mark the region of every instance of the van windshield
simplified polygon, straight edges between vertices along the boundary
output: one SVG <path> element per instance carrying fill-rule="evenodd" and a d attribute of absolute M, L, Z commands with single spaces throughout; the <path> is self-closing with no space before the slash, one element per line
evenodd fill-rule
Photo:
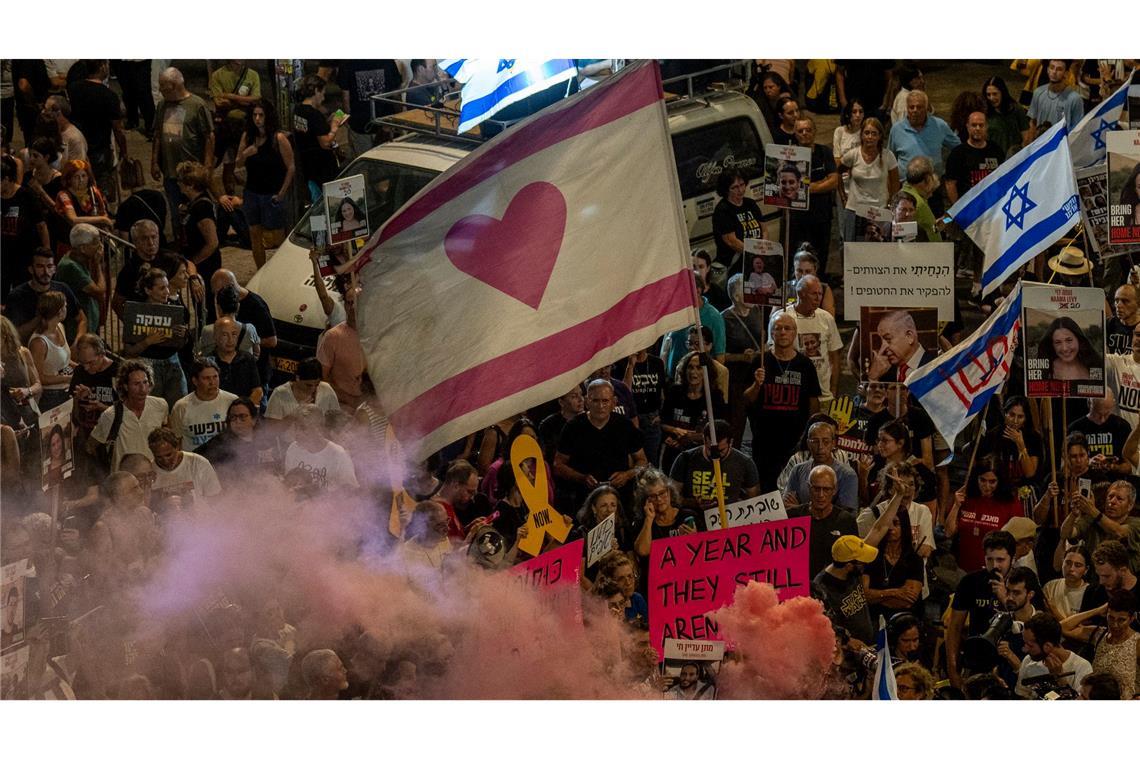
<path fill-rule="evenodd" d="M 367 211 L 370 230 L 374 232 L 408 200 L 439 174 L 434 171 L 362 157 L 349 164 L 338 176 L 343 177 L 363 174 L 365 178 Z M 316 216 L 322 218 L 326 215 L 323 202 L 313 205 L 294 228 L 290 236 L 290 241 L 300 247 L 307 248 L 313 245 L 311 217 Z"/>
<path fill-rule="evenodd" d="M 763 150 L 755 128 L 747 118 L 740 117 L 673 135 L 672 139 L 682 196 L 687 199 L 715 192 L 719 175 L 726 169 L 738 169 L 749 183 L 763 174 Z"/>

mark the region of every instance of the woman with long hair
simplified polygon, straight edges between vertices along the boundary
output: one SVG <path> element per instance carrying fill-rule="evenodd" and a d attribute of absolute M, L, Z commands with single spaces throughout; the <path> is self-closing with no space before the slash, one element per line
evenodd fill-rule
<path fill-rule="evenodd" d="M 49 431 L 47 452 L 44 460 L 47 476 L 47 482 L 52 485 L 59 485 L 63 479 L 63 471 L 69 459 L 64 432 L 62 425 L 56 424 Z"/>
<path fill-rule="evenodd" d="M 183 161 L 176 166 L 176 177 L 179 188 L 185 200 L 185 206 L 182 210 L 181 225 L 184 238 L 181 252 L 195 267 L 209 289 L 213 273 L 221 267 L 221 255 L 215 202 L 210 192 L 211 174 L 206 167 L 196 161 Z M 214 311 L 212 294 L 206 300 L 208 314 L 213 315 Z"/>
<path fill-rule="evenodd" d="M 860 478 L 864 504 L 878 500 L 884 487 L 883 474 L 889 466 L 906 463 L 914 468 L 918 477 L 918 498 L 924 503 L 934 503 L 936 492 L 936 476 L 912 451 L 912 433 L 902 418 L 888 421 L 879 428 L 874 445 L 874 453 L 868 466 L 866 456 L 861 460 L 859 470 L 861 477 L 866 470 L 866 476 Z"/>
<path fill-rule="evenodd" d="M 678 365 L 678 381 L 667 389 L 661 415 L 661 427 L 665 438 L 662 450 L 662 469 L 668 471 L 673 461 L 680 452 L 703 444 L 703 427 L 708 423 L 703 368 L 708 370 L 710 379 L 714 413 L 717 418 L 723 418 L 725 405 L 720 389 L 715 386 L 713 364 L 707 354 L 691 352 L 683 357 Z"/>
<path fill-rule="evenodd" d="M 2 384 L 5 414 L 3 423 L 17 429 L 23 426 L 21 422 L 32 425 L 40 413 L 38 401 L 44 391 L 31 352 L 21 344 L 17 329 L 7 317 L 0 316 L 0 363 L 3 367 Z M 13 403 L 16 408 L 9 410 L 9 402 Z"/>
<path fill-rule="evenodd" d="M 1006 474 L 1008 468 L 999 465 L 998 459 L 992 455 L 976 457 L 972 479 L 954 493 L 954 502 L 946 516 L 943 525 L 946 536 L 952 540 L 957 536 L 957 548 L 956 555 L 959 566 L 968 572 L 982 568 L 984 564 L 983 540 L 986 534 L 1017 516 L 1024 516 L 1025 510 Z"/>
<path fill-rule="evenodd" d="M 164 342 L 163 336 L 157 332 L 152 333 L 136 343 L 124 345 L 121 353 L 125 357 L 140 356 L 148 361 L 154 373 L 154 380 L 150 395 L 166 399 L 171 409 L 175 402 L 187 394 L 186 378 L 179 357 L 179 346 L 186 340 L 187 328 L 183 325 L 175 329 L 176 345 L 158 345 Z M 157 265 L 143 273 L 138 284 L 139 291 L 145 294 L 147 303 L 167 305 L 171 303 L 171 283 L 165 271 Z"/>
<path fill-rule="evenodd" d="M 986 105 L 987 127 L 987 139 L 1000 147 L 1007 156 L 1019 149 L 1024 144 L 1029 128 L 1029 121 L 1026 109 L 1011 96 L 1003 79 L 995 76 L 988 79 L 983 83 L 982 90 Z"/>
<path fill-rule="evenodd" d="M 915 550 L 909 515 L 907 509 L 898 509 L 887 532 L 878 547 L 878 556 L 867 566 L 863 577 L 864 595 L 871 608 L 872 619 L 877 620 L 880 615 L 886 617 L 904 610 L 920 615 L 921 597 L 924 575 L 922 559 Z"/>
<path fill-rule="evenodd" d="M 43 392 L 39 401 L 41 412 L 45 412 L 67 401 L 70 396 L 68 392 L 73 372 L 70 347 L 62 324 L 67 315 L 67 303 L 63 294 L 57 291 L 49 291 L 40 295 L 37 304 L 37 321 L 28 345 L 37 371 L 43 385 Z"/>
<path fill-rule="evenodd" d="M 862 127 L 866 112 L 862 99 L 854 98 L 842 109 L 840 117 L 840 126 L 836 127 L 833 133 L 833 156 L 837 165 L 841 163 L 844 155 L 849 151 L 860 146 L 861 141 Z M 845 191 L 849 180 L 849 175 L 844 175 L 843 184 Z"/>
<path fill-rule="evenodd" d="M 873 117 L 866 117 L 863 123 L 859 147 L 850 150 L 841 158 L 840 171 L 848 170 L 851 176 L 844 214 L 844 240 L 853 240 L 855 231 L 855 209 L 862 204 L 885 209 L 888 201 L 900 188 L 898 161 L 893 153 L 885 147 L 886 133 L 881 122 Z"/>
<path fill-rule="evenodd" d="M 783 95 L 778 100 L 775 107 L 778 119 L 777 126 L 772 133 L 774 143 L 782 145 L 798 145 L 794 130 L 795 124 L 799 117 L 799 108 L 797 102 L 789 95 Z"/>
<path fill-rule="evenodd" d="M 986 113 L 987 101 L 981 94 L 971 90 L 960 92 L 953 101 L 949 117 L 948 124 L 963 143 L 967 142 L 969 138 L 967 127 L 967 122 L 970 114 L 976 112 Z"/>
<path fill-rule="evenodd" d="M 1119 200 L 1120 206 L 1131 206 L 1131 220 L 1129 223 L 1134 226 L 1140 225 L 1140 162 L 1139 160 L 1125 182 L 1120 195 Z"/>
<path fill-rule="evenodd" d="M 364 212 L 354 200 L 345 196 L 338 205 L 333 223 L 337 225 L 336 230 L 331 237 L 331 242 L 335 244 L 351 239 L 356 231 L 366 226 L 367 221 Z"/>
<path fill-rule="evenodd" d="M 1037 358 L 1049 360 L 1049 366 L 1044 375 L 1044 379 L 1067 380 L 1081 380 L 1090 378 L 1090 368 L 1099 364 L 1097 353 L 1079 325 L 1070 317 L 1065 316 L 1054 319 L 1037 346 Z"/>
<path fill-rule="evenodd" d="M 1115 676 L 1120 684 L 1122 699 L 1131 700 L 1140 684 L 1140 633 L 1133 629 L 1137 616 L 1137 603 L 1135 594 L 1122 589 L 1109 591 L 1107 603 L 1094 609 L 1071 616 L 1061 621 L 1064 636 L 1089 643 L 1095 652 L 1092 661 L 1094 672 L 1108 672 Z M 1106 618 L 1107 626 L 1084 625 L 1089 620 L 1102 615 Z"/>
<path fill-rule="evenodd" d="M 285 216 L 284 201 L 293 182 L 295 167 L 293 151 L 287 136 L 280 128 L 277 112 L 270 100 L 263 98 L 249 110 L 237 150 L 236 167 L 246 167 L 246 183 L 244 188 L 242 209 L 250 226 L 250 240 L 255 267 L 259 268 L 265 264 L 267 248 L 276 248 L 283 242 L 285 234 Z"/>
<path fill-rule="evenodd" d="M 982 439 L 978 452 L 979 456 L 994 455 L 995 466 L 1002 469 L 1003 479 L 1016 489 L 1031 482 L 1036 476 L 1043 457 L 1044 448 L 1042 439 L 1036 430 L 1027 399 L 1022 396 L 1010 396 L 1003 405 L 1004 425 L 990 430 Z"/>
<path fill-rule="evenodd" d="M 769 127 L 771 133 L 775 138 L 780 120 L 777 104 L 782 96 L 791 96 L 791 90 L 786 80 L 777 72 L 767 71 L 759 78 L 758 89 L 751 93 L 753 98 L 757 103 Z"/>

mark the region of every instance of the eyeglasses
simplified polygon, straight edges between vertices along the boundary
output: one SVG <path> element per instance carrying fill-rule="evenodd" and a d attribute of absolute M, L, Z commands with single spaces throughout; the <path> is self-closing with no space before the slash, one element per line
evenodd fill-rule
<path fill-rule="evenodd" d="M 233 414 L 228 417 L 226 421 L 245 421 L 253 419 L 251 415 L 247 413 L 242 414 Z"/>
<path fill-rule="evenodd" d="M 665 490 L 654 492 L 646 492 L 645 497 L 646 501 L 658 502 L 667 499 L 669 491 Z"/>

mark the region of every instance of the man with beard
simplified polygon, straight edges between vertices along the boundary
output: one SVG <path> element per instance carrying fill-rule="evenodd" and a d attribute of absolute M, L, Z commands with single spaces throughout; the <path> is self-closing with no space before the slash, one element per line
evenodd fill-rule
<path fill-rule="evenodd" d="M 715 684 L 701 680 L 700 666 L 695 662 L 690 661 L 683 664 L 680 670 L 677 681 L 672 687 L 665 692 L 664 698 L 668 700 L 715 700 L 716 696 Z"/>
<path fill-rule="evenodd" d="M 1092 666 L 1088 661 L 1063 646 L 1060 623 L 1046 613 L 1036 613 L 1026 623 L 1022 632 L 1026 654 L 1019 666 L 1015 691 L 1020 696 L 1032 699 L 1037 695 L 1024 684 L 1027 680 L 1048 675 L 1054 679 L 1056 686 L 1064 686 L 1078 690 L 1084 678 L 1092 672 Z"/>

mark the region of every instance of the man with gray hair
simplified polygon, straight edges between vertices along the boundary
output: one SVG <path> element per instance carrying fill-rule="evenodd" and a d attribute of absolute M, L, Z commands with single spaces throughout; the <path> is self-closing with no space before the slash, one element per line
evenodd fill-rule
<path fill-rule="evenodd" d="M 130 228 L 130 237 L 134 247 L 128 256 L 116 278 L 116 285 L 111 305 L 113 311 L 122 319 L 124 314 L 125 302 L 130 301 L 146 301 L 146 295 L 138 289 L 139 278 L 150 268 L 160 249 L 160 232 L 157 224 L 150 219 L 139 219 Z"/>
<path fill-rule="evenodd" d="M 816 465 L 811 467 L 808 478 L 810 498 L 807 504 L 787 508 L 789 518 L 809 516 L 811 520 L 809 535 L 809 577 L 814 578 L 832 561 L 831 548 L 837 539 L 845 535 L 858 535 L 858 529 L 854 514 L 848 510 L 835 507 L 834 500 L 837 490 L 836 472 L 828 465 Z"/>
<path fill-rule="evenodd" d="M 104 245 L 98 230 L 90 224 L 80 223 L 70 229 L 70 251 L 60 260 L 57 271 L 57 279 L 70 287 L 86 317 L 89 332 L 98 332 L 101 326 L 101 305 L 107 291 L 104 270 Z"/>
<path fill-rule="evenodd" d="M 928 242 L 942 242 L 940 227 L 936 226 L 934 214 L 929 202 L 940 185 L 940 181 L 935 171 L 933 162 L 927 156 L 915 156 L 906 165 L 906 175 L 902 190 L 913 198 L 915 203 L 915 221 Z"/>
<path fill-rule="evenodd" d="M 1132 568 L 1140 568 L 1140 517 L 1132 517 L 1131 513 L 1136 501 L 1136 489 L 1129 481 L 1121 479 L 1114 482 L 1109 487 L 1103 506 L 1103 511 L 1097 508 L 1092 498 L 1076 495 L 1070 498 L 1071 509 L 1060 529 L 1061 541 L 1082 542 L 1091 555 L 1102 542 L 1110 540 L 1119 541 L 1128 551 L 1129 563 Z"/>
<path fill-rule="evenodd" d="M 822 283 L 816 275 L 807 274 L 796 282 L 797 299 L 792 308 L 784 309 L 774 309 L 770 318 L 768 345 L 773 346 L 772 330 L 777 318 L 783 314 L 790 314 L 796 321 L 799 347 L 812 362 L 817 372 L 821 394 L 819 400 L 822 407 L 826 408 L 837 392 L 842 344 L 842 340 L 833 316 L 821 308 L 823 293 Z"/>
<path fill-rule="evenodd" d="M 837 433 L 834 426 L 826 422 L 817 422 L 809 427 L 807 433 L 807 444 L 811 459 L 794 466 L 789 473 L 784 495 L 785 502 L 792 505 L 811 503 L 814 487 L 811 482 L 811 475 L 820 467 L 825 467 L 830 471 L 834 487 L 829 497 L 839 506 L 855 514 L 859 507 L 858 496 L 859 483 L 858 476 L 850 465 L 844 463 L 835 456 Z"/>
<path fill-rule="evenodd" d="M 881 340 L 879 348 L 873 351 L 867 370 L 869 380 L 890 383 L 904 382 L 910 372 L 927 363 L 934 358 L 933 354 L 927 353 L 919 341 L 914 317 L 906 310 L 896 310 L 884 314 L 879 321 L 875 332 Z"/>
<path fill-rule="evenodd" d="M 182 73 L 177 68 L 169 67 L 159 75 L 159 88 L 164 100 L 156 110 L 151 161 L 151 175 L 154 180 L 162 181 L 172 209 L 177 209 L 184 200 L 175 176 L 177 164 L 187 160 L 197 161 L 209 169 L 213 169 L 215 141 L 211 111 L 205 101 L 187 90 Z M 177 238 L 180 225 L 176 216 L 171 221 Z"/>
<path fill-rule="evenodd" d="M 887 147 L 894 153 L 900 166 L 907 166 L 912 158 L 919 156 L 926 156 L 931 160 L 936 174 L 941 175 L 943 171 L 943 149 L 952 149 L 961 143 L 960 139 L 944 120 L 930 113 L 929 99 L 925 92 L 914 89 L 907 97 L 907 118 L 894 124 L 891 128 Z"/>
<path fill-rule="evenodd" d="M 1111 388 L 1106 388 L 1105 398 L 1092 398 L 1088 400 L 1089 414 L 1070 423 L 1067 433 L 1079 432 L 1084 435 L 1088 446 L 1090 475 L 1095 482 L 1102 482 L 1129 475 L 1132 471 L 1131 465 L 1124 456 L 1125 447 L 1131 433 L 1130 425 L 1116 412 L 1116 398 Z"/>
<path fill-rule="evenodd" d="M 307 690 L 306 699 L 315 700 L 333 700 L 343 691 L 348 688 L 347 671 L 338 655 L 332 649 L 317 649 L 306 654 L 301 663 L 302 674 Z"/>

